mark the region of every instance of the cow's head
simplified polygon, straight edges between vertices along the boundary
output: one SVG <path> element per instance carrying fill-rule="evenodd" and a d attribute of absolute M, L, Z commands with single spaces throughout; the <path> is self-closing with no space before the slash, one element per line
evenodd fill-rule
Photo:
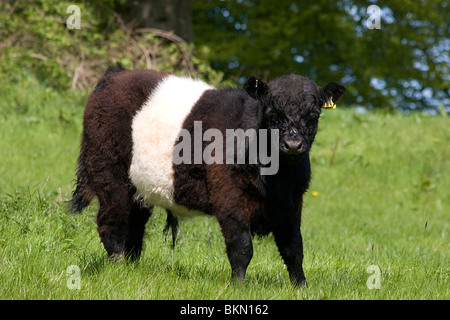
<path fill-rule="evenodd" d="M 251 97 L 259 101 L 263 110 L 263 122 L 262 127 L 268 129 L 279 129 L 279 146 L 281 158 L 288 159 L 293 162 L 301 159 L 303 155 L 308 153 L 313 142 L 317 131 L 318 123 L 322 108 L 334 108 L 335 104 L 345 91 L 347 89 L 342 85 L 335 82 L 330 82 L 325 87 L 320 87 L 303 76 L 293 75 L 288 75 L 275 79 L 267 84 L 260 80 L 254 77 L 250 77 L 244 85 L 244 88 Z"/>

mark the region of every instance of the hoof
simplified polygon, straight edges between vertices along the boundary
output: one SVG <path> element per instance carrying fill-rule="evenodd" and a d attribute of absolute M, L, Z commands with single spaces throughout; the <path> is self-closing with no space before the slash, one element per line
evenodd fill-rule
<path fill-rule="evenodd" d="M 114 253 L 110 255 L 109 258 L 110 261 L 116 263 L 120 263 L 124 261 L 125 257 L 126 256 L 122 253 Z"/>

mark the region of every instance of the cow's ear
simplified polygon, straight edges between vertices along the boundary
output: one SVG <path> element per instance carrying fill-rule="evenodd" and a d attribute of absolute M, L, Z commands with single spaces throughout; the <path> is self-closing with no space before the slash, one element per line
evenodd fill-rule
<path fill-rule="evenodd" d="M 244 84 L 243 87 L 246 92 L 254 99 L 259 100 L 263 99 L 268 93 L 269 90 L 267 85 L 261 80 L 253 76 L 250 76 Z"/>
<path fill-rule="evenodd" d="M 336 107 L 336 103 L 344 93 L 346 91 L 346 87 L 339 83 L 335 82 L 329 82 L 327 85 L 322 88 L 325 94 L 325 99 L 326 99 L 324 104 L 325 105 L 321 106 L 327 109 L 333 109 Z"/>

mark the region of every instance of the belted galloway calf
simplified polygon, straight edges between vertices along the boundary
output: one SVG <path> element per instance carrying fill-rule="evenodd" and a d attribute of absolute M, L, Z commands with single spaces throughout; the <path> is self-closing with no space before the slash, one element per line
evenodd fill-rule
<path fill-rule="evenodd" d="M 97 196 L 99 203 L 97 219 L 99 236 L 110 258 L 114 260 L 126 257 L 132 260 L 140 257 L 145 226 L 155 205 L 166 209 L 168 226 L 174 238 L 179 218 L 201 215 L 214 215 L 219 222 L 225 241 L 233 281 L 243 279 L 253 254 L 252 235 L 273 233 L 277 247 L 286 265 L 292 282 L 296 285 L 306 285 L 302 266 L 303 248 L 300 227 L 303 195 L 308 188 L 311 174 L 309 153 L 316 134 L 321 108 L 332 108 L 344 92 L 346 87 L 333 81 L 322 87 L 300 75 L 287 75 L 266 83 L 251 76 L 241 89 L 217 89 L 199 80 L 146 70 L 129 71 L 118 65 L 107 70 L 88 99 L 85 110 L 80 154 L 78 160 L 77 183 L 70 206 L 75 213 L 81 211 Z"/>

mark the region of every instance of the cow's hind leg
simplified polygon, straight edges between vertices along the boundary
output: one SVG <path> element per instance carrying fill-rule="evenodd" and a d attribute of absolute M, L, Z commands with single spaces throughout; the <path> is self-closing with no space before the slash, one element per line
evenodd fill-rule
<path fill-rule="evenodd" d="M 143 242 L 143 238 L 145 230 L 145 225 L 149 218 L 152 212 L 153 207 L 146 208 L 141 206 L 141 203 L 137 202 L 133 202 L 131 206 L 131 210 L 129 218 L 129 224 L 127 233 L 127 237 L 125 243 L 125 256 L 134 261 L 139 259 L 142 250 Z"/>
<path fill-rule="evenodd" d="M 127 208 L 121 205 L 103 203 L 100 201 L 100 207 L 97 216 L 97 223 L 100 239 L 110 259 L 113 261 L 123 260 L 124 254 L 126 234 L 127 234 L 126 217 L 125 211 L 126 213 Z"/>
<path fill-rule="evenodd" d="M 119 261 L 128 258 L 135 260 L 139 258 L 142 248 L 142 241 L 146 223 L 151 214 L 151 209 L 142 207 L 133 198 L 133 191 L 127 183 L 117 186 L 109 186 L 105 188 L 105 192 L 99 195 L 100 208 L 97 217 L 98 230 L 101 240 L 108 255 L 112 261 Z"/>

